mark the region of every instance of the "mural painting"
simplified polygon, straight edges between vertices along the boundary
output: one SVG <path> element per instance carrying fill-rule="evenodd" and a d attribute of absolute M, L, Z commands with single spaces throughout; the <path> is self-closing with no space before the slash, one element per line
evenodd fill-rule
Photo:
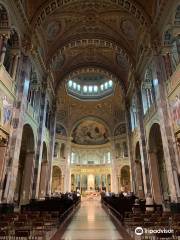
<path fill-rule="evenodd" d="M 176 130 L 177 132 L 180 128 L 180 92 L 179 94 L 180 89 L 177 89 L 177 90 L 170 99 L 170 105 L 172 116 L 173 121 L 174 125 L 175 132 Z"/>
<path fill-rule="evenodd" d="M 1 99 L 1 104 L 0 102 L 1 108 L 1 114 L 0 119 L 1 127 L 8 132 L 10 131 L 11 122 L 12 122 L 13 105 L 12 99 L 11 101 L 7 96 L 0 93 Z"/>
<path fill-rule="evenodd" d="M 77 144 L 88 145 L 88 144 L 93 145 L 104 144 L 108 142 L 108 132 L 106 128 L 101 124 L 95 121 L 91 120 L 87 120 L 80 123 L 73 131 L 72 136 L 73 140 L 71 141 Z"/>

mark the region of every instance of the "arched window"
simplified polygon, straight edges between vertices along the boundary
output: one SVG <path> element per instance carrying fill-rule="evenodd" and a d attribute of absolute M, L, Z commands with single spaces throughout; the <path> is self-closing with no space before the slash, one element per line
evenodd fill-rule
<path fill-rule="evenodd" d="M 178 7 L 176 9 L 175 17 L 174 24 L 176 25 L 180 25 L 180 5 L 178 5 Z"/>
<path fill-rule="evenodd" d="M 137 109 L 135 99 L 135 97 L 132 98 L 132 99 L 130 111 L 131 115 L 131 124 L 132 132 L 136 127 L 137 129 Z"/>
<path fill-rule="evenodd" d="M 152 69 L 153 68 L 149 67 L 146 72 L 145 74 L 145 78 L 142 84 L 141 91 L 142 95 L 143 109 L 145 115 L 146 113 L 151 106 L 154 102 L 154 85 L 153 80 Z"/>

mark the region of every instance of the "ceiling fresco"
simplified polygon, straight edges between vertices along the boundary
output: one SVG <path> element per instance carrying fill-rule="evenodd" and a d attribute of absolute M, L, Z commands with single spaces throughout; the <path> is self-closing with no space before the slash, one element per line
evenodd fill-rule
<path fill-rule="evenodd" d="M 146 48 L 146 43 L 149 39 L 149 30 L 151 23 L 151 14 L 157 1 L 123 0 L 119 1 L 105 0 L 77 0 L 61 1 L 57 0 L 35 1 L 30 0 L 27 4 L 31 21 L 31 25 L 36 33 L 36 39 L 41 47 L 38 50 L 40 56 L 45 64 L 46 68 L 52 71 L 53 81 L 53 86 L 57 91 L 61 81 L 65 78 L 67 74 L 79 68 L 92 66 L 95 67 L 100 67 L 115 74 L 119 80 L 124 91 L 127 92 L 129 85 L 129 76 L 135 67 L 141 53 L 142 45 Z"/>
<path fill-rule="evenodd" d="M 116 135 L 122 134 L 125 130 L 124 124 L 125 120 L 125 105 L 126 97 L 134 83 L 134 73 L 139 67 L 147 49 L 150 49 L 151 43 L 151 31 L 153 23 L 165 4 L 166 0 L 35 0 L 25 0 L 24 2 L 33 35 L 33 47 L 36 52 L 41 63 L 45 70 L 50 76 L 51 85 L 56 96 L 57 104 L 57 121 L 59 128 L 56 130 L 64 135 L 63 125 L 67 129 L 72 129 L 76 123 L 85 117 L 94 117 L 107 123 L 111 130 Z M 94 71 L 93 74 L 97 74 L 109 76 L 113 75 L 115 82 L 112 94 L 102 99 L 93 99 L 93 101 L 84 101 L 88 99 L 77 99 L 67 94 L 68 90 L 66 84 L 70 77 L 79 75 L 80 79 L 84 74 L 89 74 L 89 71 Z M 88 133 L 86 137 L 90 140 L 92 135 Z M 93 85 L 99 85 L 99 79 L 96 83 Z M 65 134 L 69 136 L 70 132 Z M 115 126 L 118 126 L 115 131 Z"/>

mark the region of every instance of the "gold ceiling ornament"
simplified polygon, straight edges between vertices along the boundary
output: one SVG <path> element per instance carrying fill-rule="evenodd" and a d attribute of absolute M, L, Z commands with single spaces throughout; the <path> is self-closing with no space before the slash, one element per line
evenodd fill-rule
<path fill-rule="evenodd" d="M 79 0 L 68 0 L 70 1 L 62 0 L 50 0 L 52 1 L 47 1 L 43 4 L 41 6 L 38 11 L 36 11 L 32 20 L 32 26 L 36 28 L 40 26 L 45 21 L 47 17 L 51 15 L 56 11 L 75 10 L 76 8 L 76 11 L 80 10 L 84 12 L 88 10 L 89 11 L 97 10 L 100 11 L 110 10 L 114 9 L 114 10 L 118 11 L 122 10 L 127 12 L 133 17 L 137 19 L 141 25 L 147 26 L 150 25 L 150 18 L 143 8 L 135 1 L 133 0 L 113 0 L 115 1 L 109 0 L 85 0 L 87 1 Z"/>
<path fill-rule="evenodd" d="M 123 50 L 122 46 L 121 46 L 114 42 L 109 40 L 99 39 L 80 39 L 82 40 L 78 40 L 72 41 L 61 47 L 60 49 L 56 50 L 55 54 L 52 56 L 50 65 L 51 64 L 52 66 L 54 62 L 58 57 L 59 55 L 62 56 L 62 54 L 66 54 L 69 50 L 71 53 L 73 49 L 76 49 L 77 54 L 82 48 L 83 54 L 87 59 L 87 60 L 91 60 L 91 59 L 95 58 L 95 54 L 99 48 L 99 50 L 106 49 L 110 49 L 120 55 L 122 59 L 123 56 L 124 62 L 125 62 L 127 66 L 132 66 L 134 62 L 134 60 L 129 57 L 125 50 Z"/>

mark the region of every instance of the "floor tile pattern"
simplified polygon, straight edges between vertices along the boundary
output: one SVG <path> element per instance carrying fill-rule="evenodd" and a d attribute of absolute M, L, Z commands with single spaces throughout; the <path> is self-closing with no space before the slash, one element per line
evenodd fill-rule
<path fill-rule="evenodd" d="M 90 201 L 84 201 L 81 203 L 81 207 L 74 216 L 71 222 L 64 233 L 61 239 L 66 240 L 121 240 L 123 239 L 119 232 L 117 230 L 110 218 L 101 206 L 101 205 L 100 201 L 92 200 L 88 200 Z"/>

